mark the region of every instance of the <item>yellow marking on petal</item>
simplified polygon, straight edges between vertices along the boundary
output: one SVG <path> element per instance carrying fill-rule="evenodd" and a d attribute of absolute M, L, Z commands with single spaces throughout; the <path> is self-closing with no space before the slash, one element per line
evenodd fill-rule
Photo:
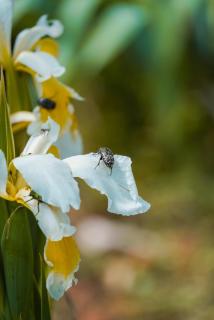
<path fill-rule="evenodd" d="M 52 271 L 56 273 L 61 274 L 65 277 L 66 277 L 70 274 L 76 270 L 80 262 L 80 254 L 77 246 L 75 241 L 73 237 L 64 237 L 62 240 L 58 241 L 52 241 L 48 240 L 46 244 L 45 251 L 46 260 L 52 265 Z"/>
<path fill-rule="evenodd" d="M 2 198 L 8 201 L 16 201 L 14 200 L 16 199 L 11 196 L 7 194 L 1 194 L 1 198 Z"/>
<path fill-rule="evenodd" d="M 49 149 L 48 152 L 49 153 L 53 154 L 56 158 L 60 158 L 60 156 L 59 151 L 57 147 L 52 145 Z"/>
<path fill-rule="evenodd" d="M 71 94 L 68 88 L 64 85 L 54 78 L 52 78 L 42 83 L 42 97 L 47 98 L 54 101 L 57 104 L 53 110 L 47 110 L 44 108 L 40 108 L 40 118 L 42 122 L 46 122 L 49 116 L 60 125 L 62 134 L 66 129 L 67 131 L 70 125 L 72 133 L 76 132 L 78 128 L 78 121 L 75 113 L 70 111 L 69 104 L 69 99 L 71 98 Z"/>
<path fill-rule="evenodd" d="M 17 71 L 27 73 L 31 75 L 33 78 L 36 74 L 36 72 L 35 72 L 31 69 L 20 63 L 15 63 L 15 67 Z"/>
<path fill-rule="evenodd" d="M 13 198 L 14 201 L 15 199 L 15 198 L 17 191 L 16 187 L 8 180 L 7 184 L 6 189 L 8 196 L 9 197 Z"/>
<path fill-rule="evenodd" d="M 56 57 L 60 56 L 59 55 L 59 46 L 57 42 L 50 38 L 42 38 L 44 39 L 40 39 L 35 45 L 35 49 L 41 51 L 48 53 Z"/>
<path fill-rule="evenodd" d="M 46 81 L 42 82 L 42 97 L 55 101 L 56 105 L 56 107 L 52 110 L 47 110 L 43 108 L 40 108 L 40 116 L 42 122 L 43 122 L 47 121 L 49 116 L 60 125 L 61 129 L 63 130 L 66 126 L 68 122 L 70 115 L 70 113 L 68 109 L 70 94 L 66 87 L 62 84 L 56 79 L 55 78 L 51 78 Z"/>
<path fill-rule="evenodd" d="M 26 188 L 27 184 L 26 182 L 19 171 L 16 168 L 12 162 L 11 162 L 9 166 L 9 171 L 8 182 L 12 184 L 16 190 L 16 194 L 19 190 Z"/>
<path fill-rule="evenodd" d="M 21 122 L 19 123 L 13 124 L 12 127 L 13 133 L 16 133 L 23 130 L 24 129 L 26 129 L 30 122 Z"/>
<path fill-rule="evenodd" d="M 77 117 L 75 113 L 71 113 L 73 114 L 70 114 L 70 116 L 72 123 L 71 127 L 71 131 L 73 134 L 78 131 L 78 121 Z"/>

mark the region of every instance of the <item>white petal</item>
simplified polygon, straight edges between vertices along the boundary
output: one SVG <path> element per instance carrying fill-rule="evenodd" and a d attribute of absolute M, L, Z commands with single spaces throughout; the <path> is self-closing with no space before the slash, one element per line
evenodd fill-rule
<path fill-rule="evenodd" d="M 6 187 L 8 176 L 8 172 L 7 165 L 4 153 L 3 153 L 1 149 L 0 152 L 0 194 L 2 195 L 6 195 Z"/>
<path fill-rule="evenodd" d="M 59 300 L 68 289 L 72 287 L 73 283 L 75 285 L 77 284 L 77 280 L 75 277 L 74 273 L 78 271 L 78 267 L 76 270 L 67 277 L 65 279 L 61 274 L 57 274 L 53 272 L 50 272 L 47 278 L 46 282 L 46 286 L 49 293 L 52 298 L 56 300 Z"/>
<path fill-rule="evenodd" d="M 22 175 L 25 180 L 32 189 L 34 191 L 41 196 L 44 202 L 60 208 L 64 212 L 68 212 L 71 206 L 72 207 L 79 210 L 80 202 L 79 191 L 77 183 L 73 178 L 70 170 L 67 165 L 60 160 L 56 158 L 51 154 L 45 155 L 34 155 L 22 156 L 14 159 L 13 163 L 17 169 Z"/>
<path fill-rule="evenodd" d="M 57 241 L 62 239 L 64 237 L 71 236 L 75 233 L 76 229 L 75 227 L 70 224 L 70 220 L 67 214 L 62 212 L 62 211 L 55 207 L 49 206 L 47 204 L 39 202 L 36 200 L 32 200 L 27 202 L 35 216 L 36 219 L 41 230 L 47 238 L 53 241 Z"/>
<path fill-rule="evenodd" d="M 2 58 L 3 52 L 1 51 L 7 49 L 7 52 L 10 52 L 11 31 L 12 27 L 12 17 L 13 5 L 13 1 L 11 0 L 0 0 L 0 44 L 1 42 L 0 51 L 0 60 L 2 60 L 3 56 Z"/>
<path fill-rule="evenodd" d="M 39 133 L 41 129 L 42 123 L 40 120 L 40 107 L 38 106 L 33 109 L 33 112 L 35 119 L 28 127 L 27 130 L 28 135 L 35 135 Z"/>
<path fill-rule="evenodd" d="M 59 37 L 62 34 L 63 30 L 63 26 L 58 20 L 54 20 L 48 21 L 47 19 L 47 15 L 43 15 L 38 21 L 36 25 L 34 27 L 26 29 L 19 33 L 17 37 L 16 38 L 14 48 L 14 57 L 15 57 L 22 51 L 30 50 L 38 40 L 45 36 L 49 36 L 53 38 Z"/>
<path fill-rule="evenodd" d="M 17 57 L 14 63 L 18 63 L 22 64 L 32 70 L 37 74 L 36 76 L 37 80 L 41 82 L 47 80 L 53 76 L 54 77 L 59 77 L 65 72 L 65 68 L 59 64 L 58 60 L 56 58 L 49 54 L 45 52 L 34 52 L 22 51 Z"/>
<path fill-rule="evenodd" d="M 78 131 L 76 132 L 65 131 L 63 135 L 57 140 L 55 144 L 59 151 L 60 155 L 61 158 L 64 159 L 70 156 L 83 154 L 82 153 L 83 149 L 83 145 L 81 136 L 79 132 Z"/>
<path fill-rule="evenodd" d="M 125 215 L 133 215 L 146 212 L 150 208 L 150 204 L 139 197 L 135 182 L 131 168 L 131 159 L 124 156 L 114 155 L 114 163 L 112 172 L 101 160 L 97 167 L 100 157 L 98 154 L 91 154 L 76 156 L 65 159 L 64 161 L 70 166 L 73 176 L 82 178 L 88 185 L 100 191 L 100 192 L 108 197 L 108 211 L 114 213 Z"/>
<path fill-rule="evenodd" d="M 18 111 L 20 112 L 16 112 L 10 115 L 10 120 L 12 125 L 15 124 L 25 122 L 32 122 L 36 120 L 35 116 L 33 112 L 25 111 Z"/>
<path fill-rule="evenodd" d="M 43 123 L 40 128 L 39 133 L 35 133 L 31 136 L 26 145 L 22 153 L 22 155 L 36 154 L 42 154 L 47 152 L 51 146 L 57 139 L 59 134 L 60 128 L 58 124 L 50 118 L 49 118 L 47 122 Z"/>

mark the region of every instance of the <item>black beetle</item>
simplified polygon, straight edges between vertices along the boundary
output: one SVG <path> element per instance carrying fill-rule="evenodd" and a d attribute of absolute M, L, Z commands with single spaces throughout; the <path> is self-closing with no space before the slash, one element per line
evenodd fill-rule
<path fill-rule="evenodd" d="M 98 163 L 96 167 L 95 168 L 95 169 L 99 166 L 101 159 L 107 167 L 110 168 L 112 174 L 112 171 L 114 163 L 114 155 L 110 148 L 104 147 L 102 147 L 98 149 L 97 154 L 101 155 L 100 156 L 100 158 Z"/>
<path fill-rule="evenodd" d="M 55 109 L 56 106 L 56 102 L 48 98 L 39 98 L 38 101 L 39 106 L 47 110 L 51 110 Z"/>

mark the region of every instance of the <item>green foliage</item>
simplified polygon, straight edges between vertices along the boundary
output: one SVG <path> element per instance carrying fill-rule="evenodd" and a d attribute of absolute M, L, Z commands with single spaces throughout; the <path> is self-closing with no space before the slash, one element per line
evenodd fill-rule
<path fill-rule="evenodd" d="M 128 45 L 136 36 L 145 24 L 147 20 L 145 13 L 142 7 L 138 6 L 122 4 L 113 5 L 108 8 L 99 16 L 98 20 L 86 40 L 79 53 L 77 60 L 77 66 L 86 72 L 94 73 L 99 71 L 103 68 L 125 49 Z"/>
<path fill-rule="evenodd" d="M 3 72 L 1 69 L 0 90 L 0 149 L 4 152 L 8 165 L 15 156 L 15 150 L 13 137 L 12 130 L 10 122 L 10 116 L 9 107 L 7 101 L 5 88 L 5 84 L 4 79 Z"/>
<path fill-rule="evenodd" d="M 2 238 L 1 245 L 3 260 L 5 280 L 9 305 L 14 319 L 19 319 L 20 317 L 24 317 L 24 313 L 28 311 L 32 294 L 33 282 L 33 256 L 31 236 L 29 231 L 28 216 L 27 218 L 28 212 L 23 208 L 18 208 L 12 213 L 5 226 Z"/>
<path fill-rule="evenodd" d="M 39 287 L 39 291 L 41 299 L 40 319 L 43 320 L 47 320 L 51 319 L 50 316 L 49 304 L 47 291 L 46 286 L 46 280 L 45 276 L 44 263 L 42 258 L 40 255 L 40 276 Z"/>
<path fill-rule="evenodd" d="M 3 264 L 2 255 L 0 251 L 0 320 L 3 315 L 5 306 L 5 301 L 6 297 L 5 292 L 4 275 L 3 270 Z M 0 239 L 2 238 L 2 235 L 4 228 L 6 222 L 8 217 L 8 209 L 6 203 L 6 201 L 2 199 L 0 199 Z"/>

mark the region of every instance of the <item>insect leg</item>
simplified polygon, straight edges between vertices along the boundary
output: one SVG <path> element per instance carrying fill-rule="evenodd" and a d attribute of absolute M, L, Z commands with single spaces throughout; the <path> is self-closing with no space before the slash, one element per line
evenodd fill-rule
<path fill-rule="evenodd" d="M 110 177 L 112 174 L 113 166 L 112 168 L 111 166 L 110 171 Z"/>
<path fill-rule="evenodd" d="M 37 216 L 39 213 L 39 208 L 40 202 L 41 201 L 37 200 L 38 201 L 37 206 L 37 212 L 35 216 Z"/>
<path fill-rule="evenodd" d="M 100 156 L 100 158 L 98 162 L 98 163 L 94 169 L 96 169 L 100 164 L 101 159 L 102 161 L 102 156 Z"/>

